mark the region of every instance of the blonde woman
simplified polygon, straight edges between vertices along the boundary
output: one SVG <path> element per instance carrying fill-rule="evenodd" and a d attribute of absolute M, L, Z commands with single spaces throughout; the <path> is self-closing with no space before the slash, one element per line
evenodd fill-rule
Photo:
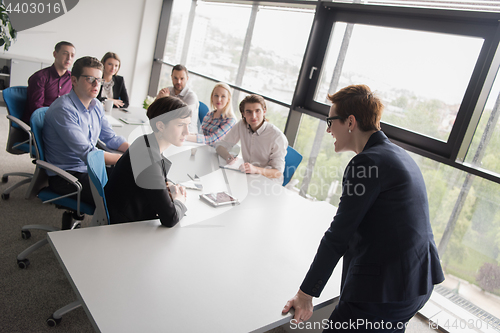
<path fill-rule="evenodd" d="M 230 87 L 226 84 L 221 82 L 216 84 L 211 95 L 211 107 L 215 109 L 207 113 L 203 120 L 201 127 L 202 129 L 202 134 L 192 134 L 188 135 L 187 140 L 193 142 L 204 143 L 212 146 L 226 135 L 236 122 L 236 120 L 231 107 L 231 94 Z"/>

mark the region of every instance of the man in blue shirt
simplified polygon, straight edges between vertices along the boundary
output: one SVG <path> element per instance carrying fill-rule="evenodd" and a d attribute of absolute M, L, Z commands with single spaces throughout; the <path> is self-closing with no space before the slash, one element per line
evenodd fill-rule
<path fill-rule="evenodd" d="M 71 80 L 73 88 L 70 93 L 60 97 L 49 107 L 45 116 L 43 132 L 46 160 L 51 163 L 75 176 L 82 185 L 81 200 L 88 203 L 93 204 L 93 200 L 86 165 L 88 152 L 95 150 L 98 139 L 102 140 L 109 148 L 124 152 L 128 149 L 129 145 L 123 137 L 117 136 L 105 116 L 102 104 L 96 98 L 100 89 L 103 66 L 98 59 L 91 57 L 82 57 L 75 62 L 71 74 Z M 49 173 L 49 186 L 55 193 L 66 194 L 75 192 L 75 187 L 60 177 Z M 114 165 L 122 154 L 105 152 L 104 157 L 107 165 Z"/>

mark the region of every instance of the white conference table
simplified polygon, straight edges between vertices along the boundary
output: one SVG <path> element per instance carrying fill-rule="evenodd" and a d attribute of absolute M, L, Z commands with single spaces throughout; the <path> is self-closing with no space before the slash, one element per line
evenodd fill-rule
<path fill-rule="evenodd" d="M 292 315 L 282 315 L 281 311 L 287 300 L 295 295 L 313 259 L 320 241 L 335 214 L 336 208 L 324 202 L 310 202 L 267 178 L 218 168 L 218 159 L 211 147 L 200 147 L 192 157 L 190 149 L 170 154 L 169 158 L 173 163 L 169 176 L 180 178 L 187 172 L 198 172 L 205 192 L 228 190 L 241 201 L 241 205 L 213 208 L 197 198 L 201 191 L 188 190 L 187 214 L 174 228 L 165 228 L 156 220 L 62 231 L 47 233 L 51 245 L 96 331 L 107 332 L 263 332 L 288 322 Z M 330 305 L 340 294 L 341 266 L 339 262 L 320 298 L 314 298 L 315 309 Z"/>

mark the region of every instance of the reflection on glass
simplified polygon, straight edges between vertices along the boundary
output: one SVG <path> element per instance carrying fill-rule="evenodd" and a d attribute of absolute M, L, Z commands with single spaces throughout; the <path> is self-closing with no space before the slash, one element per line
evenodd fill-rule
<path fill-rule="evenodd" d="M 500 129 L 498 121 L 500 114 L 500 79 L 497 74 L 495 81 L 490 92 L 472 141 L 466 156 L 465 162 L 471 164 L 475 167 L 479 167 L 496 173 L 500 173 L 500 159 L 498 152 L 500 145 Z"/>
<path fill-rule="evenodd" d="M 350 84 L 366 84 L 379 95 L 385 105 L 385 111 L 381 121 L 441 140 L 446 141 L 453 125 L 484 39 L 446 34 L 337 22 L 333 28 L 319 84 L 315 94 L 315 100 L 326 104 L 326 95 Z"/>

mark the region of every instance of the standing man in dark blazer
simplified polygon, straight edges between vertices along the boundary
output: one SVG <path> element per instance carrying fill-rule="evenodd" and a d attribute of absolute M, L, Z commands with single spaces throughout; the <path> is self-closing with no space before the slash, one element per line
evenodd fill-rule
<path fill-rule="evenodd" d="M 338 261 L 343 257 L 343 266 L 340 299 L 327 324 L 323 325 L 324 332 L 339 331 L 368 332 L 404 332 L 407 323 L 429 298 L 435 284 L 441 283 L 444 279 L 429 219 L 428 202 L 424 180 L 417 165 L 406 151 L 390 142 L 380 128 L 383 105 L 366 85 L 347 86 L 328 98 L 333 103 L 327 119 L 327 131 L 335 140 L 335 152 L 353 151 L 357 154 L 349 163 L 344 173 L 342 194 L 336 215 L 322 239 L 314 260 L 298 292 L 284 307 L 283 314 L 293 307 L 295 311 L 294 319 L 299 323 L 310 318 L 313 310 L 312 297 L 318 297 L 323 289 Z"/>

